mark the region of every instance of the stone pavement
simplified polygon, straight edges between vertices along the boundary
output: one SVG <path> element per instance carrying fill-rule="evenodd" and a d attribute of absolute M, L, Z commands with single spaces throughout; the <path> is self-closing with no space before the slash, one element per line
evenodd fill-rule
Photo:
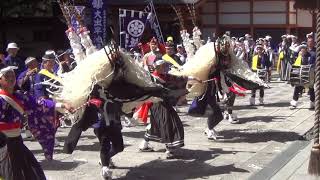
<path fill-rule="evenodd" d="M 300 151 L 284 166 L 270 179 L 273 180 L 281 180 L 285 179 L 292 180 L 299 180 L 303 179 L 308 180 L 319 180 L 320 178 L 320 177 L 316 177 L 314 176 L 308 175 L 307 171 L 308 167 L 310 154 L 312 145 L 311 141 L 308 141 L 308 143 L 307 147 L 306 147 Z"/>
<path fill-rule="evenodd" d="M 185 130 L 185 145 L 179 152 L 179 158 L 172 160 L 166 160 L 164 154 L 165 148 L 163 144 L 151 143 L 157 152 L 144 153 L 138 152 L 138 146 L 142 139 L 145 131 L 145 127 L 139 126 L 123 129 L 124 143 L 125 141 L 125 151 L 117 155 L 113 159 L 117 167 L 113 172 L 114 179 L 124 179 L 133 180 L 137 179 L 154 180 L 210 179 L 237 180 L 248 179 L 268 165 L 272 160 L 301 138 L 313 126 L 314 112 L 308 109 L 309 105 L 308 97 L 306 93 L 302 96 L 298 109 L 292 110 L 288 108 L 293 92 L 293 88 L 286 83 L 273 81 L 275 82 L 270 83 L 271 88 L 265 91 L 265 106 L 248 106 L 249 94 L 245 97 L 237 97 L 235 106 L 235 110 L 241 123 L 239 124 L 230 124 L 226 121 L 222 121 L 216 128 L 223 137 L 216 141 L 209 141 L 204 134 L 204 130 L 206 127 L 206 117 L 191 117 L 186 114 L 188 107 L 181 107 L 179 114 L 184 124 Z M 45 162 L 40 146 L 37 142 L 27 142 L 25 143 L 35 154 L 40 161 L 49 180 L 97 180 L 101 179 L 100 175 L 99 158 L 99 145 L 97 139 L 90 128 L 87 132 L 83 133 L 75 152 L 71 155 L 64 154 L 61 147 L 56 148 L 54 158 L 55 160 L 51 162 Z M 61 144 L 70 129 L 59 129 L 57 134 Z"/>

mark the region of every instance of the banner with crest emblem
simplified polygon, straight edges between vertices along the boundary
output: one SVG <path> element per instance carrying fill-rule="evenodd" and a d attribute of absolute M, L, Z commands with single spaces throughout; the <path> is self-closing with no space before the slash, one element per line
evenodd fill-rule
<path fill-rule="evenodd" d="M 129 50 L 137 46 L 144 32 L 147 18 L 147 14 L 145 12 L 141 11 L 130 10 L 124 9 L 119 9 L 119 16 L 120 36 L 120 47 Z"/>

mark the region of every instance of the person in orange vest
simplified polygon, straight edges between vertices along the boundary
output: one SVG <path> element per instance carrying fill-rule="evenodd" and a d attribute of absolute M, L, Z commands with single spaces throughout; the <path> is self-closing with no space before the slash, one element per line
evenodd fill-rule
<path fill-rule="evenodd" d="M 299 52 L 298 56 L 295 61 L 293 65 L 295 67 L 299 67 L 302 65 L 310 65 L 314 66 L 316 59 L 316 53 L 314 40 L 311 36 L 310 38 L 308 38 L 307 44 L 302 43 L 299 47 Z M 294 88 L 293 99 L 290 103 L 290 109 L 294 109 L 296 108 L 298 103 L 299 95 L 303 90 L 304 86 L 300 85 L 302 86 L 295 86 Z M 315 93 L 313 85 L 315 85 L 313 83 L 309 85 L 310 105 L 309 109 L 314 109 L 315 107 L 314 100 L 315 102 Z"/>
<path fill-rule="evenodd" d="M 262 44 L 257 44 L 256 46 L 256 50 L 257 54 L 252 57 L 252 61 L 251 66 L 252 71 L 256 72 L 260 69 L 265 69 L 268 73 L 268 71 L 270 68 L 270 63 L 268 54 L 265 53 L 264 48 Z M 259 99 L 260 105 L 263 105 L 264 103 L 264 89 L 262 86 L 260 89 L 260 94 L 259 92 L 260 97 Z M 256 90 L 252 90 L 252 92 L 250 100 L 250 105 L 255 105 Z M 265 78 L 262 80 L 266 80 L 266 76 Z"/>

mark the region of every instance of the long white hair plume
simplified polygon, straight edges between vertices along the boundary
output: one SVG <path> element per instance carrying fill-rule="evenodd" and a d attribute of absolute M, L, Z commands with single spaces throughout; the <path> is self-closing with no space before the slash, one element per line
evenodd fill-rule
<path fill-rule="evenodd" d="M 179 76 L 190 76 L 195 77 L 201 80 L 207 80 L 209 74 L 212 69 L 213 66 L 217 63 L 216 60 L 215 47 L 213 42 L 206 44 L 202 46 L 196 51 L 195 55 L 191 58 L 183 65 L 181 70 L 179 71 L 174 69 L 169 73 Z M 190 86 L 188 89 L 190 93 L 188 94 L 191 96 L 199 96 L 204 92 L 206 85 L 201 83 L 197 83 L 190 81 L 188 85 L 186 86 Z"/>
<path fill-rule="evenodd" d="M 218 64 L 215 49 L 215 43 L 211 42 L 200 47 L 200 48 L 191 59 L 185 63 L 179 71 L 175 69 L 170 71 L 170 73 L 175 75 L 182 76 L 192 76 L 197 78 L 201 80 L 207 80 L 209 73 L 215 71 L 214 65 Z M 258 84 L 262 86 L 268 87 L 257 75 L 256 73 L 252 72 L 250 68 L 243 61 L 236 57 L 231 48 L 230 47 L 229 52 L 231 59 L 231 63 L 230 68 L 225 70 L 235 75 L 244 79 Z M 204 92 L 206 87 L 206 83 L 199 83 L 194 81 L 190 81 L 187 86 L 190 96 L 201 96 Z M 228 42 L 228 37 L 227 40 Z"/>
<path fill-rule="evenodd" d="M 114 76 L 114 67 L 110 63 L 107 54 L 110 54 L 110 50 L 107 45 L 104 50 L 102 49 L 91 54 L 77 64 L 77 66 L 71 71 L 67 73 L 63 73 L 61 76 L 61 81 L 62 85 L 56 93 L 55 93 L 53 98 L 59 101 L 67 102 L 74 107 L 80 107 L 87 102 L 94 85 L 98 84 L 104 88 L 108 88 Z M 141 87 L 153 87 L 156 85 L 151 80 L 149 74 L 134 61 L 130 56 L 123 52 L 119 51 L 119 55 L 121 59 L 125 64 L 127 68 L 124 77 L 127 81 Z M 78 119 L 83 114 L 82 110 L 77 111 L 73 118 Z"/>

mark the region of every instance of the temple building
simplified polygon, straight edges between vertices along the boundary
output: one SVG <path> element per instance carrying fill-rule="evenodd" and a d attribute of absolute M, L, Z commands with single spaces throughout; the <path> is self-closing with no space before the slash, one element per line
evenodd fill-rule
<path fill-rule="evenodd" d="M 181 0 L 173 1 L 165 0 L 163 1 L 159 0 L 154 2 L 161 26 L 165 34 L 177 34 L 176 30 L 179 30 L 179 22 L 177 17 L 171 6 L 173 5 L 182 9 L 184 20 L 188 29 L 191 30 L 192 24 L 189 11 L 186 4 L 194 3 L 196 11 L 197 24 L 203 32 L 204 38 L 212 35 L 212 33 L 220 34 L 226 31 L 230 31 L 232 36 L 242 36 L 247 33 L 255 37 L 270 35 L 275 38 L 279 38 L 283 34 L 294 34 L 301 38 L 307 33 L 315 30 L 315 16 L 312 12 L 294 8 L 294 0 Z M 122 0 L 110 0 L 111 10 L 112 14 L 116 14 L 119 7 L 124 8 L 142 10 L 142 6 L 147 4 L 144 0 L 138 1 Z M 115 23 L 117 21 L 111 21 Z"/>
<path fill-rule="evenodd" d="M 183 20 L 184 27 L 190 32 L 196 23 L 202 31 L 204 40 L 214 34 L 220 35 L 226 31 L 230 31 L 232 36 L 242 36 L 247 33 L 255 37 L 261 37 L 266 35 L 270 35 L 278 42 L 282 34 L 295 34 L 302 40 L 305 34 L 315 30 L 315 17 L 314 13 L 306 10 L 294 9 L 294 0 L 153 0 L 164 38 L 171 36 L 176 37 L 176 41 L 179 41 L 181 26 L 181 22 L 177 16 L 173 8 L 180 9 Z M 12 3 L 12 7 L 2 8 L 2 15 L 0 19 L 1 26 L 0 31 L 0 41 L 1 49 L 4 50 L 7 42 L 14 41 L 23 46 L 20 50 L 29 56 L 49 48 L 66 48 L 69 44 L 64 32 L 67 28 L 65 24 L 58 5 L 56 2 L 43 1 L 44 4 L 35 3 L 31 6 L 16 6 Z M 114 28 L 115 35 L 115 39 L 118 40 L 119 28 L 119 8 L 143 11 L 149 2 L 142 0 L 100 0 L 107 3 L 107 23 Z M 88 8 L 89 0 L 74 0 L 76 5 L 86 6 L 84 18 L 86 24 L 93 23 L 90 19 L 90 8 Z M 151 36 L 145 35 L 144 38 L 147 39 Z"/>

